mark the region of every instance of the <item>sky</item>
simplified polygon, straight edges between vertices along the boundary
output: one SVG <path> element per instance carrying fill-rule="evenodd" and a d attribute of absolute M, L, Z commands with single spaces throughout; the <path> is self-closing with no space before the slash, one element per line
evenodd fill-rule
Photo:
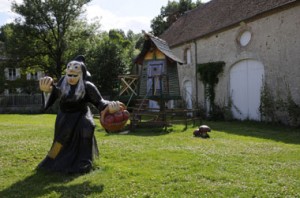
<path fill-rule="evenodd" d="M 99 20 L 101 26 L 100 30 L 105 31 L 112 29 L 121 29 L 125 32 L 131 30 L 135 33 L 141 33 L 142 30 L 149 31 L 151 30 L 150 23 L 153 18 L 160 14 L 160 10 L 162 6 L 166 6 L 169 0 L 152 0 L 148 1 L 142 0 L 93 0 L 85 7 L 86 11 L 85 15 L 88 21 Z M 11 4 L 13 0 L 0 0 L 0 26 L 11 22 L 18 16 L 11 11 Z M 22 2 L 22 0 L 15 0 L 18 4 Z M 202 0 L 203 3 L 210 1 L 211 0 Z"/>

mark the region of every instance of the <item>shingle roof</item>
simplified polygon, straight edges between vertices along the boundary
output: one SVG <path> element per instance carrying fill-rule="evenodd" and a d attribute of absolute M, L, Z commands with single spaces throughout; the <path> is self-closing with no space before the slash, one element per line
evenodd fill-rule
<path fill-rule="evenodd" d="M 299 0 L 211 0 L 211 1 L 194 9 L 186 13 L 181 17 L 167 30 L 159 37 L 167 41 L 170 46 L 175 46 L 194 39 L 199 38 L 206 35 L 238 23 L 245 20 L 252 18 L 258 15 L 272 10 L 283 6 L 289 4 L 299 2 Z"/>
<path fill-rule="evenodd" d="M 145 33 L 144 31 L 144 35 L 148 38 L 145 40 L 143 48 L 141 52 L 136 58 L 134 61 L 136 63 L 141 63 L 148 50 L 150 50 L 152 43 L 166 56 L 172 60 L 179 63 L 183 63 L 183 61 L 179 58 L 174 55 L 169 47 L 168 43 L 164 40 L 157 37 L 149 33 Z"/>

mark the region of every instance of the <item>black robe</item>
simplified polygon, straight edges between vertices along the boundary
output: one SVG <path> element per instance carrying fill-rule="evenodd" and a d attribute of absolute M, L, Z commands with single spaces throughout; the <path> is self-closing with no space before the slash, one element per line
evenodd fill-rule
<path fill-rule="evenodd" d="M 71 87 L 71 90 L 67 96 L 61 96 L 60 87 L 61 79 L 57 86 L 54 86 L 49 99 L 46 105 L 46 109 L 54 103 L 56 99 L 60 99 L 60 104 L 59 102 L 60 109 L 57 115 L 55 125 L 55 131 L 53 143 L 58 142 L 62 145 L 62 148 L 55 159 L 50 158 L 47 156 L 38 166 L 38 168 L 59 172 L 74 173 L 83 173 L 91 171 L 93 158 L 98 155 L 98 149 L 94 133 L 95 125 L 88 103 L 93 104 L 100 112 L 106 107 L 109 101 L 103 99 L 95 85 L 89 81 L 85 81 L 85 96 L 80 99 L 76 99 L 75 94 L 76 85 Z"/>

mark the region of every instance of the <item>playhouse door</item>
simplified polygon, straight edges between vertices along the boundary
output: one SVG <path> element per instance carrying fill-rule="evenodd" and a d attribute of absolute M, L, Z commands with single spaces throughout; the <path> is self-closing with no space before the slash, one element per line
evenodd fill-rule
<path fill-rule="evenodd" d="M 239 62 L 233 66 L 230 72 L 230 91 L 232 103 L 232 113 L 235 118 L 243 120 L 247 119 L 254 120 L 260 120 L 260 115 L 259 111 L 261 90 L 263 81 L 264 71 L 264 67 L 262 63 L 254 60 L 246 60 Z"/>
<path fill-rule="evenodd" d="M 164 70 L 164 61 L 149 61 L 147 65 L 147 78 L 148 76 L 147 85 L 147 95 L 150 96 L 155 95 L 159 96 L 161 92 L 160 75 L 162 75 L 162 74 Z M 155 101 L 150 100 L 149 103 L 149 107 L 152 108 L 159 108 L 159 104 Z"/>

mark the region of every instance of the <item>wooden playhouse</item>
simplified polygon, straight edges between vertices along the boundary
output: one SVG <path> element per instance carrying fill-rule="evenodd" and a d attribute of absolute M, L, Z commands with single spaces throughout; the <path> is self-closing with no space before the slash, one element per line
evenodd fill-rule
<path fill-rule="evenodd" d="M 130 100 L 134 100 L 135 106 L 130 107 L 132 111 L 131 122 L 131 126 L 134 127 L 143 125 L 154 126 L 159 126 L 157 125 L 165 126 L 169 125 L 169 121 L 168 114 L 173 115 L 179 112 L 186 115 L 185 109 L 180 109 L 175 108 L 177 101 L 182 101 L 180 93 L 177 65 L 184 62 L 173 54 L 166 41 L 152 35 L 144 32 L 144 41 L 143 48 L 139 55 L 135 58 L 134 62 L 136 66 L 135 74 L 119 76 L 119 79 L 121 83 L 119 95 L 121 97 L 127 96 Z M 142 117 L 147 119 L 142 119 Z"/>

